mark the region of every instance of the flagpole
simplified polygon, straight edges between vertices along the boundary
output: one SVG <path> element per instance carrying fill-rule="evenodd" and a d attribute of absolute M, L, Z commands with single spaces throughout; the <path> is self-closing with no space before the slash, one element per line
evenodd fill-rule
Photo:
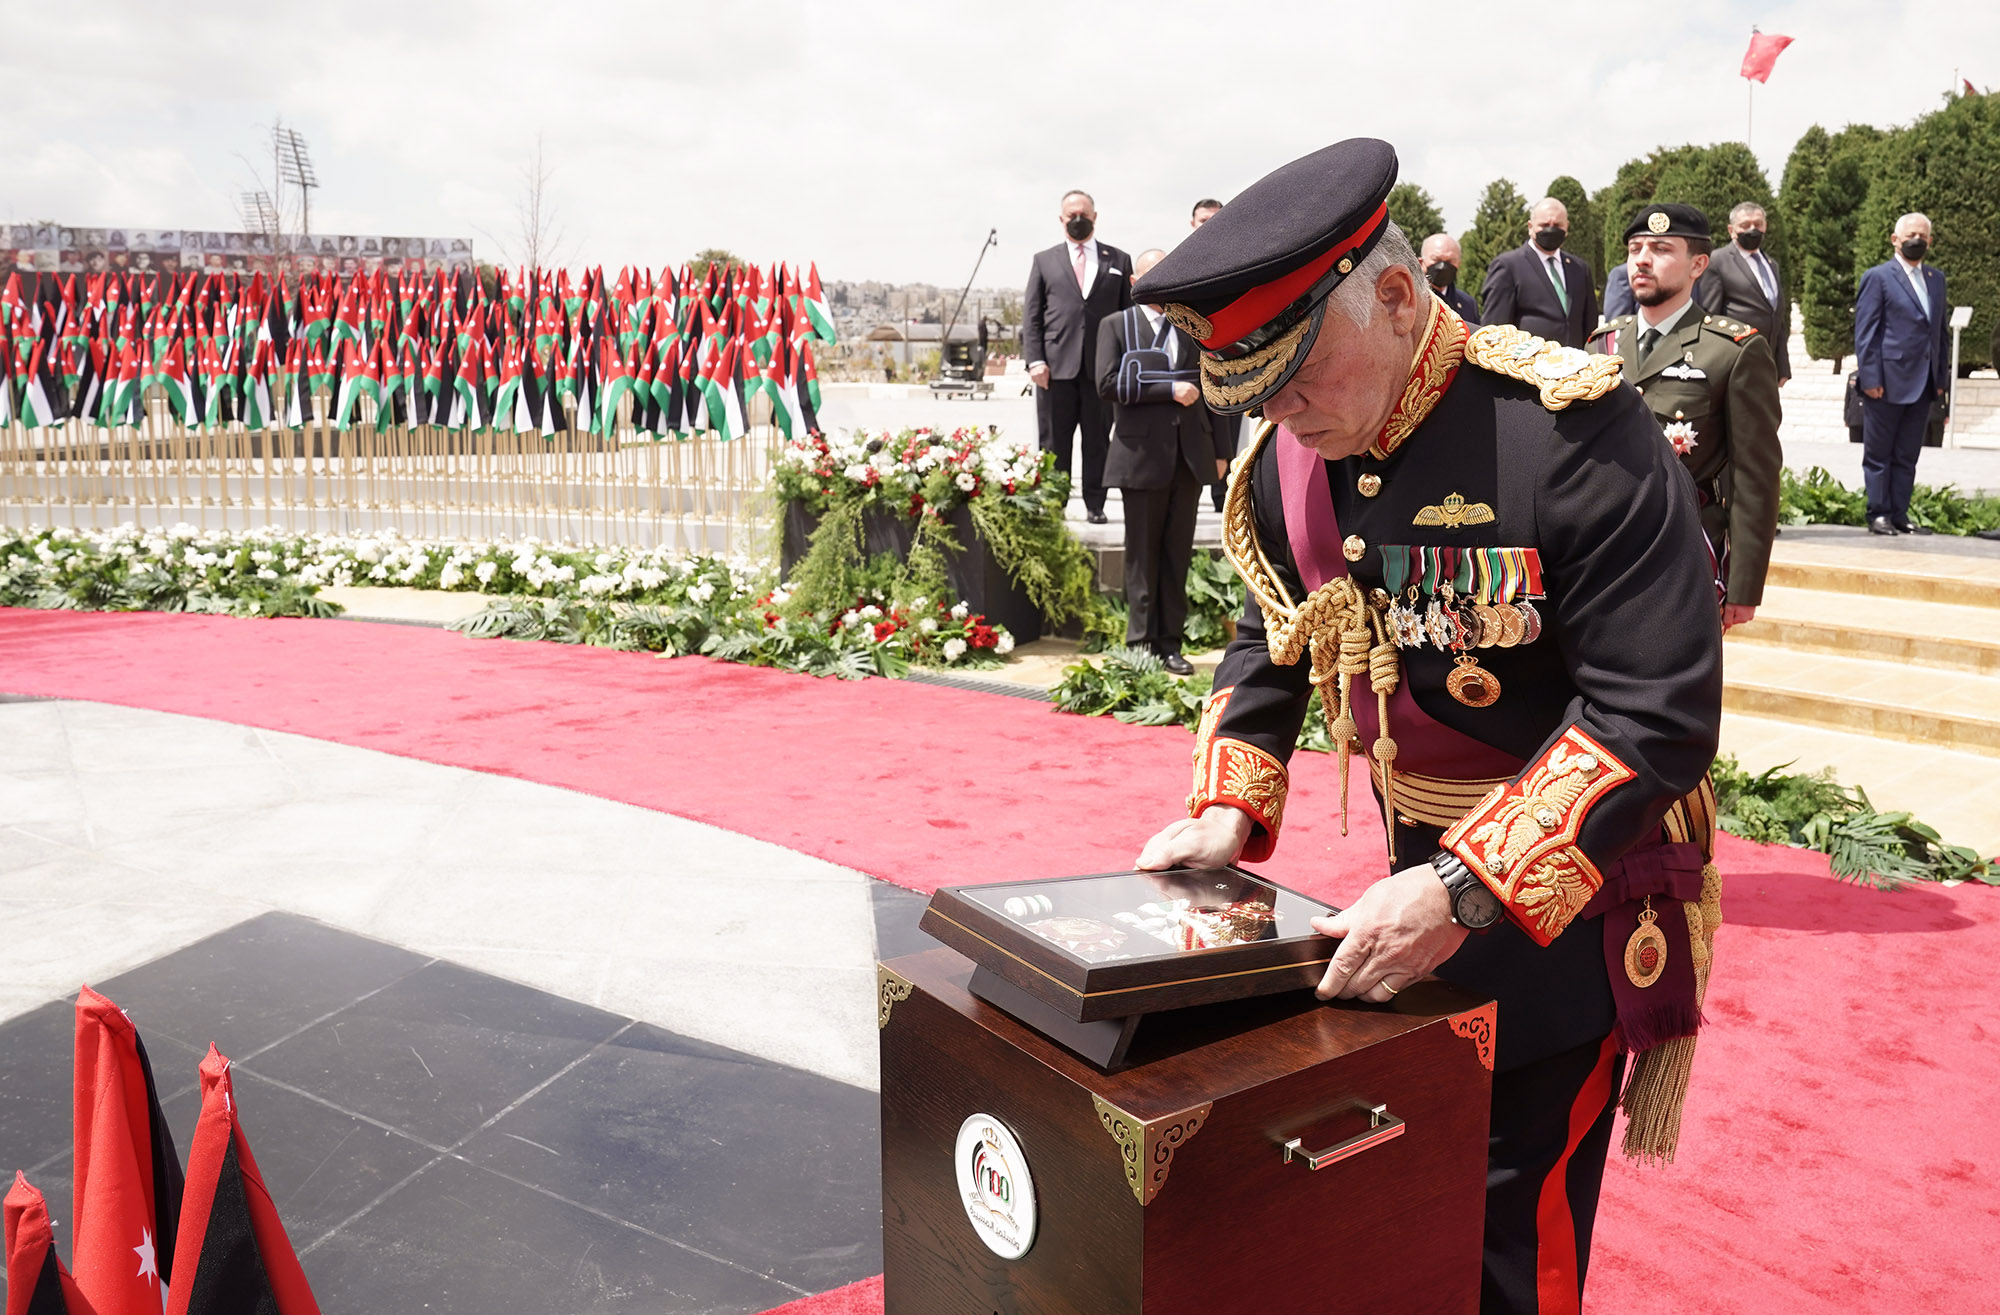
<path fill-rule="evenodd" d="M 1746 147 L 1751 147 L 1752 139 L 1752 123 L 1754 111 L 1754 82 L 1746 77 L 1746 134 L 1745 141 Z"/>

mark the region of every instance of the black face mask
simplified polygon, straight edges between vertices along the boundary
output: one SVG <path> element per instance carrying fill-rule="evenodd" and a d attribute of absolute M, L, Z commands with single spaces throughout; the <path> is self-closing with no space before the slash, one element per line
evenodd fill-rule
<path fill-rule="evenodd" d="M 1426 268 L 1426 276 L 1431 285 L 1439 289 L 1448 289 L 1454 284 L 1458 267 L 1448 261 L 1437 261 Z"/>
<path fill-rule="evenodd" d="M 1071 239 L 1080 242 L 1090 238 L 1094 230 L 1094 221 L 1086 215 L 1074 215 L 1065 220 L 1065 231 Z"/>
<path fill-rule="evenodd" d="M 1558 228 L 1543 228 L 1534 234 L 1534 244 L 1544 251 L 1553 253 L 1562 247 L 1566 238 L 1565 230 Z"/>
<path fill-rule="evenodd" d="M 1754 252 L 1760 249 L 1765 234 L 1762 230 L 1746 229 L 1737 235 L 1736 242 L 1745 251 Z"/>
<path fill-rule="evenodd" d="M 1901 254 L 1908 260 L 1915 262 L 1921 261 L 1927 254 L 1929 247 L 1928 241 L 1920 237 L 1914 237 L 1903 241 L 1900 245 Z"/>

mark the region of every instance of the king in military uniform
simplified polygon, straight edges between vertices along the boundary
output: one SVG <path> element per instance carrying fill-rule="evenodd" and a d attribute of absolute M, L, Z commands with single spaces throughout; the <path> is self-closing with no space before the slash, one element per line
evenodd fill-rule
<path fill-rule="evenodd" d="M 1210 407 L 1232 413 L 1260 406 L 1266 421 L 1231 471 L 1224 545 L 1251 597 L 1201 718 L 1186 814 L 1146 842 L 1141 868 L 1261 861 L 1279 844 L 1289 789 L 1287 763 L 1317 687 L 1345 778 L 1354 755 L 1366 760 L 1389 835 L 1388 874 L 1316 929 L 1340 940 L 1319 993 L 1383 1003 L 1431 972 L 1499 1001 L 1481 1304 L 1486 1312 L 1577 1311 L 1615 1107 L 1623 1101 L 1628 1154 L 1672 1155 L 1719 906 L 1708 771 L 1719 729 L 1721 638 L 1693 486 L 1615 358 L 1557 346 L 1503 324 L 1471 331 L 1427 289 L 1417 258 L 1384 209 L 1398 166 L 1388 143 L 1354 138 L 1290 163 L 1255 184 L 1154 268 L 1134 290 L 1202 343 L 1202 384 Z"/>
<path fill-rule="evenodd" d="M 1715 558 L 1723 628 L 1751 620 L 1761 598 L 1778 521 L 1782 454 L 1778 431 L 1781 411 L 1774 347 L 1751 326 L 1706 312 L 1693 298 L 1693 289 L 1706 270 L 1712 245 L 1708 220 L 1698 208 L 1681 204 L 1652 204 L 1638 211 L 1624 232 L 1637 313 L 1603 323 L 1589 338 L 1590 351 L 1621 358 L 1624 377 L 1643 398 L 1695 482 L 1703 528 Z"/>

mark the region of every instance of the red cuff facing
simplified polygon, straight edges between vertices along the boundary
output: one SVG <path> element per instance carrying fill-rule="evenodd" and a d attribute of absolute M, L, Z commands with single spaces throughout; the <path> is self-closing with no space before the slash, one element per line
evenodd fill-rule
<path fill-rule="evenodd" d="M 1442 835 L 1442 844 L 1494 890 L 1515 922 L 1539 944 L 1547 945 L 1566 927 L 1603 884 L 1602 874 L 1575 842 L 1588 811 L 1610 790 L 1634 778 L 1634 772 L 1572 724 L 1544 755 L 1513 782 L 1497 788 Z"/>
<path fill-rule="evenodd" d="M 1254 827 L 1240 860 L 1257 863 L 1269 858 L 1275 847 L 1289 785 L 1287 767 L 1268 753 L 1246 742 L 1214 735 L 1233 689 L 1227 689 L 1212 694 L 1205 704 L 1195 743 L 1193 788 L 1188 799 L 1189 816 L 1198 817 L 1210 806 L 1223 803 L 1240 809 L 1252 817 Z"/>

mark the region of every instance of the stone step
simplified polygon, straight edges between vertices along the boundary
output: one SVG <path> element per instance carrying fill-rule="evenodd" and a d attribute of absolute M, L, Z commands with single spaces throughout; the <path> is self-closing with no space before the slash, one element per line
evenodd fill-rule
<path fill-rule="evenodd" d="M 2000 677 L 1961 671 L 1914 668 L 1898 662 L 1812 652 L 1799 652 L 1761 644 L 1730 643 L 1725 655 L 1724 707 L 1727 711 L 2000 758 Z"/>
<path fill-rule="evenodd" d="M 1863 658 L 2000 677 L 2000 608 L 1897 600 L 1824 590 L 1768 585 L 1754 620 L 1729 631 L 1729 643 Z"/>
<path fill-rule="evenodd" d="M 1767 577 L 1767 585 L 1893 600 L 1898 603 L 1920 602 L 2000 609 L 2000 558 L 1941 552 L 1908 552 L 1815 543 L 1788 543 L 1782 535 L 1775 548 Z"/>
<path fill-rule="evenodd" d="M 1968 846 L 1987 858 L 2000 857 L 2000 809 L 1992 804 L 1993 758 L 1983 755 L 1884 740 L 1875 736 L 1748 715 L 1726 711 L 1721 726 L 1721 752 L 1733 756 L 1744 769 L 1757 773 L 1775 767 L 1806 774 L 1830 767 L 1841 784 L 1862 787 L 1873 806 L 1886 811 L 1903 810 L 1939 831 L 1945 842 Z"/>

